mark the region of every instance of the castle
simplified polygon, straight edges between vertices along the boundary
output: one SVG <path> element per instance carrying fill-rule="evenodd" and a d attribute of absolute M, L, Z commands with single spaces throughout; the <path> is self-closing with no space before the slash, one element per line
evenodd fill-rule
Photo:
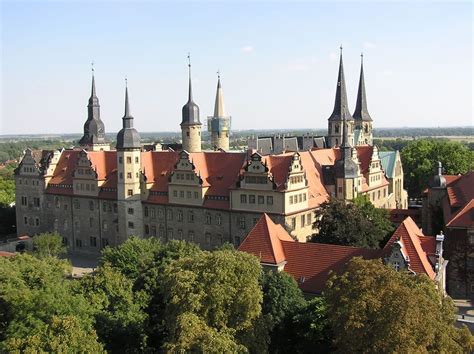
<path fill-rule="evenodd" d="M 350 200 L 360 195 L 367 195 L 375 206 L 383 208 L 407 208 L 407 195 L 403 187 L 403 170 L 398 152 L 380 152 L 372 143 L 372 119 L 368 113 L 362 64 L 356 108 L 353 115 L 349 113 L 341 51 L 334 109 L 328 120 L 328 135 L 324 140 L 324 147 L 308 143 L 301 148 L 284 148 L 264 154 L 256 148 L 241 152 L 229 152 L 230 117 L 226 116 L 221 82 L 218 76 L 214 115 L 208 118 L 208 126 L 215 151 L 201 151 L 201 124 L 199 106 L 193 100 L 190 64 L 188 102 L 182 107 L 182 150 L 147 151 L 142 147 L 139 133 L 133 126 L 134 118 L 130 111 L 128 86 L 125 90 L 125 106 L 122 129 L 118 132 L 115 150 L 106 139 L 93 74 L 91 95 L 88 105 L 88 115 L 78 147 L 53 151 L 34 151 L 27 149 L 15 173 L 16 191 L 17 229 L 19 235 L 31 235 L 48 231 L 57 231 L 72 252 L 97 254 L 104 246 L 119 244 L 131 236 L 148 237 L 154 236 L 163 239 L 183 239 L 197 243 L 204 248 L 210 249 L 227 242 L 239 245 L 263 213 L 267 213 L 274 221 L 284 226 L 293 239 L 303 242 L 314 232 L 312 226 L 317 208 L 331 197 Z"/>

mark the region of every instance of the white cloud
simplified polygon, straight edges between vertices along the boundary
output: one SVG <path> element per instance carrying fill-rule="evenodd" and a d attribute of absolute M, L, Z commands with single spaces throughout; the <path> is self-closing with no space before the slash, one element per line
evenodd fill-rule
<path fill-rule="evenodd" d="M 375 43 L 366 41 L 366 42 L 363 43 L 364 48 L 369 49 L 371 48 L 375 48 L 376 46 L 376 44 Z"/>
<path fill-rule="evenodd" d="M 240 49 L 244 52 L 248 53 L 253 51 L 254 49 L 254 47 L 249 45 L 243 47 Z"/>

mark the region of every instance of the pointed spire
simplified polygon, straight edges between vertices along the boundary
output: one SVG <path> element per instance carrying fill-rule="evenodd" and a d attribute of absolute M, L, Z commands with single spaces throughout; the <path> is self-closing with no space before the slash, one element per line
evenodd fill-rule
<path fill-rule="evenodd" d="M 123 128 L 118 132 L 117 137 L 117 142 L 116 149 L 139 149 L 141 146 L 140 140 L 140 136 L 136 129 L 133 126 L 133 121 L 134 119 L 130 112 L 129 102 L 128 87 L 128 81 L 125 77 L 125 104 L 124 115 L 122 119 L 123 123 Z"/>
<path fill-rule="evenodd" d="M 373 121 L 368 112 L 366 98 L 365 83 L 363 65 L 363 53 L 361 53 L 361 63 L 360 76 L 356 106 L 353 116 L 355 120 Z"/>
<path fill-rule="evenodd" d="M 345 81 L 343 64 L 342 51 L 343 48 L 341 44 L 340 51 L 340 57 L 338 77 L 336 91 L 335 101 L 334 108 L 329 120 L 334 120 L 341 121 L 344 114 L 347 120 L 353 119 L 348 109 L 347 98 L 346 86 Z"/>
<path fill-rule="evenodd" d="M 215 106 L 214 113 L 214 117 L 221 117 L 219 118 L 225 117 L 225 113 L 224 102 L 223 93 L 221 85 L 220 77 L 220 73 L 219 71 L 217 72 L 218 78 L 217 88 L 216 95 Z"/>
<path fill-rule="evenodd" d="M 95 79 L 94 72 L 94 64 L 92 61 L 91 65 L 92 79 L 91 97 L 91 98 L 96 97 Z"/>
<path fill-rule="evenodd" d="M 190 53 L 188 53 L 188 67 L 189 83 L 188 100 L 188 102 L 193 102 L 192 91 L 191 73 L 191 60 Z"/>
<path fill-rule="evenodd" d="M 133 127 L 133 116 L 131 116 L 130 111 L 129 103 L 128 88 L 128 81 L 126 77 L 125 79 L 125 105 L 123 121 L 123 127 L 125 128 L 129 128 Z"/>
<path fill-rule="evenodd" d="M 189 84 L 188 99 L 187 103 L 183 106 L 182 111 L 182 120 L 181 125 L 185 124 L 188 125 L 201 125 L 199 117 L 199 109 L 198 105 L 193 102 L 192 90 L 191 77 L 191 62 L 190 55 L 188 52 L 188 60 L 189 80 Z"/>

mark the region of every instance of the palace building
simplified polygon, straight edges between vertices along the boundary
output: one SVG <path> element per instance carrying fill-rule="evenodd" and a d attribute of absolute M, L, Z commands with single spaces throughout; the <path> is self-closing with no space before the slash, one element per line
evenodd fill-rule
<path fill-rule="evenodd" d="M 403 187 L 403 170 L 398 152 L 382 153 L 372 143 L 372 120 L 367 110 L 363 72 L 362 67 L 356 109 L 352 116 L 348 110 L 343 66 L 341 53 L 334 111 L 329 118 L 328 136 L 323 146 L 306 145 L 301 149 L 280 148 L 278 152 L 270 151 L 263 153 L 250 145 L 247 151 L 229 152 L 230 117 L 226 115 L 220 76 L 217 86 L 214 114 L 207 119 L 214 151 L 201 151 L 201 124 L 199 107 L 193 100 L 190 64 L 188 102 L 182 107 L 182 150 L 147 151 L 141 144 L 139 132 L 133 127 L 134 119 L 130 110 L 128 86 L 125 90 L 125 106 L 122 129 L 118 132 L 116 146 L 113 150 L 105 137 L 105 128 L 100 116 L 100 107 L 93 76 L 87 119 L 84 125 L 84 133 L 77 148 L 49 151 L 35 151 L 27 149 L 15 173 L 16 191 L 17 229 L 19 235 L 32 235 L 48 231 L 57 231 L 72 252 L 97 254 L 103 246 L 119 244 L 131 236 L 189 240 L 209 250 L 226 242 L 239 246 L 264 212 L 276 223 L 283 225 L 293 239 L 303 242 L 314 233 L 312 226 L 317 208 L 331 197 L 350 200 L 360 195 L 367 195 L 373 204 L 381 208 L 407 208 L 407 195 Z"/>

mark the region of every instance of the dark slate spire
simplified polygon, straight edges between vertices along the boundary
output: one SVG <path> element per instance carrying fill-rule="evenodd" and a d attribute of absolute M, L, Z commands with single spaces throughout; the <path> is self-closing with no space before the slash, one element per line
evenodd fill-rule
<path fill-rule="evenodd" d="M 134 118 L 130 113 L 129 102 L 128 89 L 128 85 L 126 85 L 125 96 L 125 107 L 123 119 L 123 128 L 118 132 L 117 137 L 117 142 L 116 149 L 138 149 L 141 147 L 139 134 L 135 128 L 133 128 L 133 122 Z"/>
<path fill-rule="evenodd" d="M 181 125 L 185 124 L 186 125 L 201 125 L 199 117 L 199 109 L 198 105 L 193 102 L 192 92 L 191 73 L 191 68 L 190 55 L 188 55 L 188 59 L 189 81 L 188 102 L 183 106 L 182 111 L 182 120 Z"/>
<path fill-rule="evenodd" d="M 223 93 L 221 85 L 220 76 L 220 72 L 218 72 L 218 81 L 217 86 L 215 103 L 214 112 L 214 117 L 225 117 L 225 113 L 224 102 Z"/>
<path fill-rule="evenodd" d="M 344 74 L 342 54 L 342 46 L 341 46 L 339 69 L 335 100 L 334 109 L 331 115 L 328 120 L 333 121 L 341 121 L 343 118 L 343 112 L 347 120 L 351 120 L 353 119 L 348 109 L 346 88 Z"/>
<path fill-rule="evenodd" d="M 92 76 L 91 95 L 88 102 L 88 116 L 86 121 L 84 125 L 84 133 L 82 138 L 80 139 L 79 144 L 85 146 L 83 145 L 99 144 L 106 143 L 105 136 L 105 127 L 100 117 L 100 109 L 99 100 L 96 94 L 95 79 L 94 73 L 94 69 L 92 67 Z"/>
<path fill-rule="evenodd" d="M 366 98 L 365 84 L 363 66 L 363 54 L 361 54 L 361 64 L 360 77 L 358 91 L 356 106 L 353 116 L 354 120 L 373 121 L 368 112 Z"/>

